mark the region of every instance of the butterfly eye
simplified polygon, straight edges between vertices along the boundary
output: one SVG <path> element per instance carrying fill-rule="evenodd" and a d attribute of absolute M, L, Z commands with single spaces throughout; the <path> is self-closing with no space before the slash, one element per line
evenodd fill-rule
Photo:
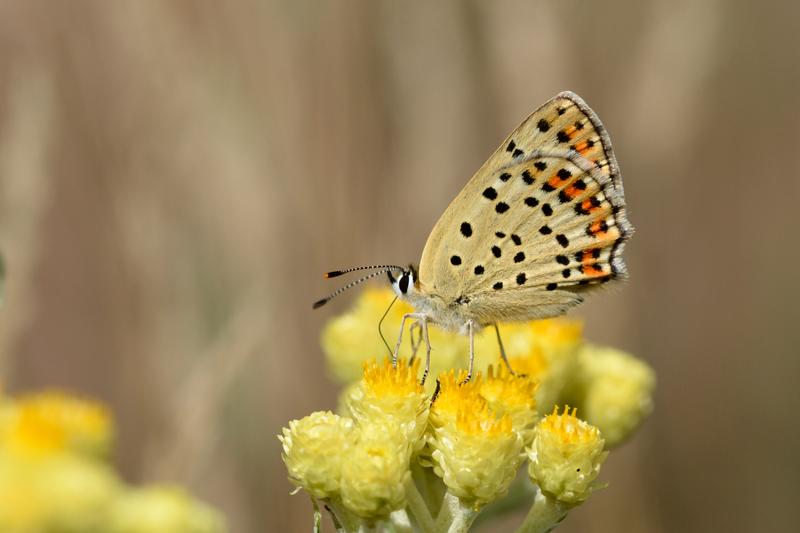
<path fill-rule="evenodd" d="M 400 278 L 398 283 L 400 291 L 404 294 L 407 293 L 409 285 L 409 281 L 410 275 L 407 273 L 403 273 Z"/>

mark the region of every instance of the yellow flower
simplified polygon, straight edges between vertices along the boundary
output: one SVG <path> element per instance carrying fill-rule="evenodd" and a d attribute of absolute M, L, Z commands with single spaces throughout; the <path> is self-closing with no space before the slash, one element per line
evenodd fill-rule
<path fill-rule="evenodd" d="M 500 331 L 507 357 L 514 371 L 534 378 L 539 384 L 536 394 L 537 405 L 540 409 L 549 410 L 560 397 L 563 390 L 569 383 L 577 361 L 578 351 L 582 343 L 582 322 L 564 317 L 520 323 L 500 324 Z M 499 349 L 494 328 L 484 328 L 476 338 L 476 359 L 478 368 L 487 368 L 489 364 L 500 367 Z"/>
<path fill-rule="evenodd" d="M 9 450 L 2 450 L 0 454 L 0 532 L 29 532 L 102 533 L 108 507 L 116 497 L 119 487 L 117 478 L 104 463 L 68 453 L 55 453 L 44 455 L 17 454 Z"/>
<path fill-rule="evenodd" d="M 155 533 L 159 532 L 192 533 L 221 533 L 226 530 L 223 519 L 218 512 L 202 503 L 193 499 L 181 487 L 161 486 L 155 486 L 127 491 L 112 505 L 108 526 L 103 531 L 109 533 Z"/>
<path fill-rule="evenodd" d="M 569 504 L 577 504 L 585 500 L 596 487 L 593 483 L 607 454 L 604 450 L 604 441 L 597 428 L 577 418 L 575 409 L 570 413 L 569 408 L 565 407 L 563 414 L 558 415 L 557 408 L 537 424 L 535 437 L 529 452 L 529 475 L 545 494 L 561 502 Z"/>
<path fill-rule="evenodd" d="M 655 385 L 655 376 L 653 370 L 645 363 L 618 349 L 588 345 L 580 351 L 579 366 L 581 403 L 585 418 L 601 430 L 608 446 L 615 446 L 631 435 L 641 422 L 652 410 L 652 396 Z"/>
<path fill-rule="evenodd" d="M 6 402 L 0 409 L 0 447 L 4 446 L 18 453 L 38 454 L 69 451 L 93 457 L 105 457 L 109 454 L 113 435 L 112 420 L 105 407 L 100 404 L 84 400 L 56 391 L 51 391 L 21 397 L 14 401 Z"/>
<path fill-rule="evenodd" d="M 480 372 L 469 381 L 465 383 L 466 371 L 451 371 L 441 374 L 438 381 L 439 385 L 439 391 L 430 413 L 430 420 L 433 428 L 440 428 L 448 425 L 452 426 L 456 425 L 458 413 L 462 410 L 475 411 L 484 409 L 487 404 L 486 400 L 479 394 L 483 378 Z"/>
<path fill-rule="evenodd" d="M 278 437 L 283 446 L 283 458 L 289 473 L 289 479 L 296 485 L 304 489 L 313 496 L 319 498 L 326 498 L 338 493 L 343 463 L 349 459 L 349 451 L 353 445 L 354 433 L 354 424 L 351 419 L 340 417 L 329 412 L 315 412 L 303 419 L 290 421 L 288 428 L 283 428 L 282 435 Z"/>
<path fill-rule="evenodd" d="M 476 509 L 506 494 L 521 461 L 522 437 L 512 429 L 512 418 L 508 414 L 498 417 L 491 411 L 487 402 L 480 394 L 484 382 L 479 374 L 470 383 L 462 384 L 465 374 L 457 375 L 452 371 L 440 377 L 440 393 L 431 411 L 432 433 L 430 437 L 431 456 L 436 474 L 440 476 L 451 493 L 459 497 L 464 504 Z"/>
<path fill-rule="evenodd" d="M 362 363 L 387 354 L 387 349 L 380 337 L 378 326 L 380 319 L 389 307 L 395 295 L 391 289 L 367 288 L 361 294 L 350 311 L 329 321 L 323 329 L 321 343 L 327 359 L 329 369 L 340 383 L 349 383 L 360 378 L 362 371 Z M 462 336 L 440 330 L 434 326 L 429 326 L 430 342 L 436 349 L 431 361 L 431 375 L 436 375 L 440 372 L 458 365 L 464 365 L 467 358 L 467 342 Z M 392 306 L 384 321 L 381 328 L 391 349 L 394 349 L 400 329 L 402 316 L 414 310 L 407 302 L 398 299 Z M 412 320 L 407 320 L 399 359 L 407 359 L 412 355 L 409 330 Z M 423 342 L 416 355 L 425 362 L 425 347 Z M 419 330 L 415 330 L 414 336 L 415 340 L 419 338 Z"/>
<path fill-rule="evenodd" d="M 524 445 L 529 444 L 533 437 L 533 426 L 537 420 L 535 393 L 537 386 L 536 381 L 527 375 L 511 375 L 506 367 L 501 363 L 496 370 L 490 365 L 487 374 L 487 378 L 479 384 L 480 396 L 486 400 L 490 409 L 500 416 L 507 415 L 511 418 L 513 430 L 522 436 Z"/>
<path fill-rule="evenodd" d="M 389 419 L 400 426 L 407 442 L 417 451 L 424 443 L 422 437 L 427 423 L 429 399 L 418 379 L 420 360 L 416 359 L 410 366 L 405 360 L 399 360 L 396 368 L 387 358 L 382 365 L 374 361 L 365 362 L 363 377 L 358 385 L 348 389 L 346 404 L 349 412 L 359 424 L 376 423 Z"/>
<path fill-rule="evenodd" d="M 341 498 L 344 505 L 351 512 L 363 518 L 370 519 L 386 518 L 391 512 L 402 508 L 406 505 L 405 486 L 411 475 L 409 467 L 411 451 L 401 427 L 388 419 L 367 423 L 358 428 L 358 436 L 355 444 L 346 455 L 346 460 L 342 468 L 341 489 Z"/>

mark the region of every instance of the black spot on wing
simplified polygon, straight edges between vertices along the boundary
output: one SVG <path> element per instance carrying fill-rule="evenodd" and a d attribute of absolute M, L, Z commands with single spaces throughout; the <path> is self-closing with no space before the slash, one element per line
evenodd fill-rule
<path fill-rule="evenodd" d="M 467 222 L 463 222 L 460 227 L 460 231 L 463 236 L 468 238 L 473 234 L 471 225 Z"/>
<path fill-rule="evenodd" d="M 526 197 L 524 201 L 527 206 L 532 207 L 532 208 L 537 206 L 539 202 L 536 198 L 532 197 Z"/>
<path fill-rule="evenodd" d="M 497 282 L 493 284 L 492 288 L 495 290 L 499 290 L 503 288 L 503 283 L 501 282 Z"/>
<path fill-rule="evenodd" d="M 529 171 L 527 169 L 522 172 L 522 178 L 524 182 L 528 185 L 529 185 L 533 184 L 535 180 L 534 179 L 531 175 Z"/>
<path fill-rule="evenodd" d="M 556 237 L 557 242 L 563 247 L 565 248 L 569 245 L 569 241 L 567 237 L 566 236 L 562 234 L 558 234 Z"/>
<path fill-rule="evenodd" d="M 545 119 L 540 119 L 537 124 L 537 128 L 542 132 L 546 132 L 550 129 L 550 125 L 548 121 Z"/>
<path fill-rule="evenodd" d="M 490 200 L 494 200 L 497 198 L 497 194 L 496 190 L 492 187 L 488 187 L 482 192 L 483 196 Z"/>
<path fill-rule="evenodd" d="M 492 246 L 491 250 L 493 255 L 497 258 L 501 257 L 502 252 L 500 248 L 499 247 L 495 245 L 496 246 Z"/>
<path fill-rule="evenodd" d="M 514 257 L 513 259 L 515 263 L 518 263 L 524 261 L 525 257 L 525 254 L 522 252 L 518 252 Z"/>
<path fill-rule="evenodd" d="M 509 205 L 506 203 L 501 201 L 496 204 L 495 208 L 496 212 L 500 214 L 504 213 L 509 210 Z"/>
<path fill-rule="evenodd" d="M 474 274 L 477 275 L 482 275 L 484 272 L 484 268 L 482 265 L 478 265 L 474 267 Z"/>
<path fill-rule="evenodd" d="M 462 261 L 459 255 L 454 255 L 452 257 L 451 255 L 450 261 L 452 265 L 456 266 L 460 265 Z"/>
<path fill-rule="evenodd" d="M 516 281 L 518 285 L 522 285 L 525 283 L 526 279 L 526 274 L 524 273 L 519 273 L 516 277 Z"/>
<path fill-rule="evenodd" d="M 551 206 L 547 203 L 544 203 L 542 207 L 542 211 L 544 215 L 549 217 L 553 214 L 553 210 Z"/>

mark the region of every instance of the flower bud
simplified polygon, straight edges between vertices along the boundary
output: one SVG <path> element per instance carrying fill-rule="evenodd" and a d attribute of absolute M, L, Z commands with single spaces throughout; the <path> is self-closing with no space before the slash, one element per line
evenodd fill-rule
<path fill-rule="evenodd" d="M 653 410 L 652 396 L 655 385 L 654 371 L 645 363 L 618 349 L 588 345 L 580 351 L 579 366 L 579 378 L 581 385 L 579 393 L 582 398 L 582 410 L 587 420 L 600 429 L 609 447 L 615 446 L 632 434 L 642 421 Z"/>
<path fill-rule="evenodd" d="M 463 503 L 476 509 L 505 495 L 515 475 L 521 461 L 522 437 L 513 430 L 512 419 L 508 414 L 498 417 L 490 410 L 486 400 L 479 395 L 483 381 L 479 374 L 468 383 L 462 384 L 464 376 L 451 372 L 440 377 L 440 394 L 433 406 L 431 415 L 433 432 L 430 444 L 435 473 L 441 477 L 451 493 L 459 497 Z"/>
<path fill-rule="evenodd" d="M 282 435 L 278 437 L 283 446 L 283 458 L 289 473 L 289 479 L 296 485 L 303 488 L 314 497 L 327 498 L 339 492 L 342 464 L 346 461 L 354 439 L 354 424 L 351 419 L 340 417 L 329 412 L 315 412 L 305 418 L 291 421 L 288 428 L 283 428 Z"/>
<path fill-rule="evenodd" d="M 420 449 L 424 443 L 422 437 L 427 425 L 429 399 L 423 387 L 418 380 L 420 360 L 416 359 L 410 366 L 405 360 L 400 360 L 395 368 L 387 358 L 382 365 L 372 360 L 364 364 L 363 378 L 356 386 L 349 388 L 345 404 L 352 415 L 359 424 L 381 423 L 387 419 L 401 427 L 405 440 L 415 451 Z"/>
<path fill-rule="evenodd" d="M 200 502 L 193 499 L 180 487 L 154 486 L 129 491 L 123 494 L 112 507 L 108 527 L 103 530 L 109 533 L 144 533 L 167 532 L 196 533 L 222 533 L 225 529 L 223 519 L 215 510 Z"/>
<path fill-rule="evenodd" d="M 593 484 L 608 453 L 604 451 L 604 441 L 597 428 L 577 418 L 575 409 L 570 413 L 567 405 L 562 414 L 558 414 L 557 408 L 537 424 L 535 437 L 528 454 L 530 462 L 528 471 L 531 478 L 545 494 L 561 502 L 569 504 L 577 504 L 585 500 L 597 486 Z"/>
<path fill-rule="evenodd" d="M 410 463 L 411 451 L 403 428 L 389 419 L 358 426 L 356 443 L 346 455 L 346 460 L 342 467 L 341 490 L 341 498 L 344 505 L 349 511 L 365 519 L 378 519 L 385 518 L 393 511 L 403 508 L 406 504 L 405 485 L 410 479 Z"/>

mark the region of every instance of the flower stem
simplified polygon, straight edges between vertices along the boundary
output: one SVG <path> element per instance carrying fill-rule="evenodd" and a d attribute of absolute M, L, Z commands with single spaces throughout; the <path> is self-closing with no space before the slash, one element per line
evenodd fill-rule
<path fill-rule="evenodd" d="M 317 501 L 313 497 L 311 498 L 313 509 L 313 533 L 321 533 L 321 513 Z"/>
<path fill-rule="evenodd" d="M 569 507 L 545 495 L 538 490 L 536 496 L 529 512 L 521 526 L 516 531 L 516 533 L 546 533 L 553 530 L 566 516 L 569 510 Z"/>
<path fill-rule="evenodd" d="M 462 503 L 459 498 L 448 491 L 445 495 L 442 507 L 436 521 L 435 527 L 432 531 L 436 533 L 466 533 L 478 515 L 478 512 Z"/>
<path fill-rule="evenodd" d="M 343 533 L 354 532 L 359 530 L 361 526 L 361 520 L 349 513 L 344 507 L 338 498 L 332 498 L 324 500 L 326 509 L 330 514 L 338 533 Z"/>
<path fill-rule="evenodd" d="M 405 509 L 401 509 L 390 513 L 389 522 L 388 526 L 391 528 L 392 533 L 413 533 L 414 529 L 409 516 Z"/>
<path fill-rule="evenodd" d="M 408 508 L 416 521 L 423 531 L 433 531 L 434 526 L 434 522 L 429 510 L 413 479 L 410 478 L 406 481 L 405 488 Z"/>

